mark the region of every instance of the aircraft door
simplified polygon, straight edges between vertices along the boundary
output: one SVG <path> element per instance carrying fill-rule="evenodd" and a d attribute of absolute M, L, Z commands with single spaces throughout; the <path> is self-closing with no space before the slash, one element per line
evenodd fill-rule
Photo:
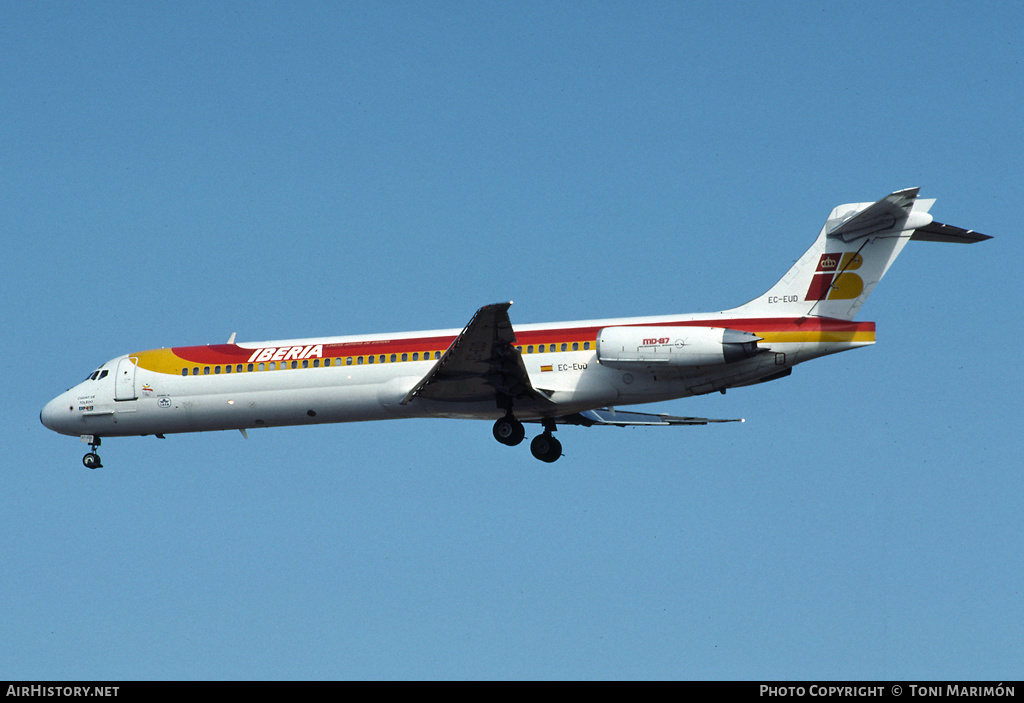
<path fill-rule="evenodd" d="M 127 401 L 136 399 L 135 385 L 136 357 L 129 357 L 119 360 L 115 376 L 115 393 L 114 397 L 115 401 Z"/>

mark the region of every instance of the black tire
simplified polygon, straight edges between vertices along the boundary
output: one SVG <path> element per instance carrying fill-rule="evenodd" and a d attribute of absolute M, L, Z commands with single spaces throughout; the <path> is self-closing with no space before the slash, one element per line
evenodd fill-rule
<path fill-rule="evenodd" d="M 514 418 L 506 417 L 499 419 L 495 422 L 492 430 L 494 438 L 499 442 L 508 446 L 515 446 L 522 442 L 525 436 L 525 429 L 522 423 Z"/>
<path fill-rule="evenodd" d="M 540 460 L 551 464 L 562 456 L 562 447 L 559 441 L 549 434 L 545 433 L 534 438 L 531 443 L 531 451 L 534 457 Z"/>
<path fill-rule="evenodd" d="M 86 468 L 93 470 L 102 467 L 99 455 L 90 451 L 83 458 L 83 463 Z"/>

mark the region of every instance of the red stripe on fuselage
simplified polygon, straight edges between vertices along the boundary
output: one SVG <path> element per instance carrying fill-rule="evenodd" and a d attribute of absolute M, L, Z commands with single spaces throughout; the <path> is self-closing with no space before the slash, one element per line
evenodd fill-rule
<path fill-rule="evenodd" d="M 637 321 L 622 325 L 603 324 L 581 327 L 554 327 L 516 332 L 518 345 L 583 342 L 595 340 L 600 329 L 611 326 L 636 326 L 669 327 L 675 326 L 728 328 L 752 333 L 789 331 L 814 332 L 875 332 L 874 322 L 856 322 L 825 318 L 805 318 L 750 318 L 660 321 L 656 322 Z M 311 358 L 346 357 L 350 356 L 445 351 L 456 337 L 444 335 L 391 340 L 373 340 L 332 343 L 303 340 L 303 346 L 322 344 L 322 354 Z M 246 363 L 259 349 L 291 347 L 287 342 L 266 342 L 264 346 L 241 346 L 230 344 L 178 347 L 172 349 L 174 354 L 188 363 L 203 364 L 229 364 Z"/>

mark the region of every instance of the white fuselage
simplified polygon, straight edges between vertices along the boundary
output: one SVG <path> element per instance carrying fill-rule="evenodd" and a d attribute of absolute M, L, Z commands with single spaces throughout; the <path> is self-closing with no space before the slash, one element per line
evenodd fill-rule
<path fill-rule="evenodd" d="M 460 401 L 421 398 L 402 404 L 409 391 L 428 374 L 461 330 L 450 329 L 385 335 L 338 337 L 166 349 L 124 355 L 108 361 L 86 380 L 47 403 L 40 416 L 46 426 L 62 434 L 110 437 L 421 417 L 495 419 L 506 412 L 492 400 Z M 612 405 L 630 405 L 684 397 L 757 382 L 811 358 L 873 343 L 873 324 L 836 322 L 841 331 L 828 334 L 801 329 L 792 322 L 773 318 L 741 319 L 721 314 L 630 318 L 516 326 L 517 346 L 531 382 L 548 396 L 550 403 L 519 402 L 514 411 L 522 421 L 564 415 Z M 598 361 L 596 335 L 604 328 L 677 325 L 724 327 L 752 332 L 764 340 L 758 355 L 735 363 L 670 369 L 660 366 L 611 367 Z"/>

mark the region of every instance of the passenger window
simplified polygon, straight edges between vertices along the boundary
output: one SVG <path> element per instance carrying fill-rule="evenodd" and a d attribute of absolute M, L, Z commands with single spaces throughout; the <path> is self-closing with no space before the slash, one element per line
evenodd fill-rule
<path fill-rule="evenodd" d="M 302 366 L 305 370 L 305 368 L 309 368 L 309 361 L 308 359 L 304 359 L 302 363 Z"/>
<path fill-rule="evenodd" d="M 181 375 L 184 376 L 188 376 L 188 370 L 187 368 L 183 368 L 181 371 Z"/>
<path fill-rule="evenodd" d="M 419 357 L 419 353 L 418 352 L 414 352 L 412 356 L 412 360 L 415 361 L 417 361 Z"/>
<path fill-rule="evenodd" d="M 242 364 L 238 364 L 236 368 L 236 372 L 241 373 L 243 372 L 243 366 Z M 250 371 L 251 369 L 251 364 L 250 366 Z"/>
<path fill-rule="evenodd" d="M 262 362 L 261 361 L 258 365 L 258 370 L 260 371 L 264 371 L 265 369 L 265 364 Z"/>
<path fill-rule="evenodd" d="M 292 369 L 296 369 L 298 365 L 298 363 L 296 360 L 292 360 L 291 363 L 291 367 Z"/>
<path fill-rule="evenodd" d="M 578 342 L 574 342 L 572 345 L 572 350 L 574 351 L 578 351 L 579 349 L 579 344 Z"/>
<path fill-rule="evenodd" d="M 192 371 L 192 375 L 198 375 L 199 373 L 199 368 L 197 367 L 193 367 Z"/>
<path fill-rule="evenodd" d="M 248 363 L 247 370 L 248 372 L 252 372 L 254 368 L 254 366 L 251 362 L 249 365 Z"/>
<path fill-rule="evenodd" d="M 224 369 L 225 373 L 231 373 L 233 369 L 231 365 L 226 365 Z"/>
<path fill-rule="evenodd" d="M 588 341 L 584 343 L 584 348 L 585 350 L 589 350 L 590 348 L 590 342 Z"/>
<path fill-rule="evenodd" d="M 313 362 L 313 367 L 315 368 L 319 367 L 320 363 L 320 359 L 314 359 Z M 329 365 L 329 360 L 329 359 L 324 361 L 328 362 L 326 365 Z M 309 362 L 305 362 L 303 363 L 307 363 Z"/>
<path fill-rule="evenodd" d="M 532 354 L 534 351 L 534 346 L 532 345 L 528 345 L 527 348 L 527 352 L 528 354 Z"/>
<path fill-rule="evenodd" d="M 408 361 L 408 355 L 407 353 L 403 353 L 401 357 L 401 359 L 403 362 Z"/>
<path fill-rule="evenodd" d="M 567 343 L 562 343 L 560 348 L 563 352 L 567 350 Z"/>
<path fill-rule="evenodd" d="M 363 356 L 359 356 L 358 358 L 357 356 L 357 364 L 361 364 L 360 365 L 364 363 L 364 358 Z"/>
<path fill-rule="evenodd" d="M 351 357 L 347 357 L 346 361 L 346 365 L 352 365 L 353 361 L 353 358 Z"/>
<path fill-rule="evenodd" d="M 214 373 L 216 374 L 220 374 L 221 372 L 221 366 L 218 365 L 214 367 Z"/>

